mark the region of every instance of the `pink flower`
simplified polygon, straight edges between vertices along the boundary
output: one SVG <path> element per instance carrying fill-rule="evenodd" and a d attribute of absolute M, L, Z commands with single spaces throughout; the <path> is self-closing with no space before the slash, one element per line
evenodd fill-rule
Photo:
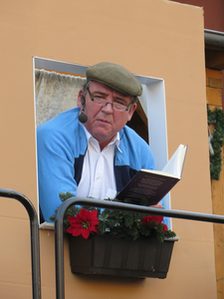
<path fill-rule="evenodd" d="M 95 210 L 90 211 L 83 208 L 82 208 L 76 216 L 68 216 L 67 218 L 70 225 L 65 231 L 69 233 L 73 236 L 79 236 L 81 235 L 84 239 L 88 239 L 89 236 L 91 232 L 97 232 L 97 226 L 99 223 L 98 216 L 98 212 L 99 211 Z"/>

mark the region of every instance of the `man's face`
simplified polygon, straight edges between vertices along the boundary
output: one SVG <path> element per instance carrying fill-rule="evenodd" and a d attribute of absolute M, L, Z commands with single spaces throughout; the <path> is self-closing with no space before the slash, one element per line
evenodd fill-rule
<path fill-rule="evenodd" d="M 88 118 L 87 122 L 85 124 L 86 128 L 91 134 L 91 135 L 97 139 L 102 149 L 114 138 L 117 133 L 131 118 L 133 114 L 137 107 L 136 103 L 131 104 L 132 98 L 113 90 L 106 86 L 102 84 L 97 82 L 91 81 L 85 94 L 85 112 Z M 126 106 L 129 108 L 125 111 L 121 111 L 114 108 L 111 103 L 118 103 Z M 83 91 L 80 91 L 78 99 L 78 104 L 81 108 L 81 96 L 83 95 Z M 99 97 L 105 99 L 104 104 L 98 102 Z"/>

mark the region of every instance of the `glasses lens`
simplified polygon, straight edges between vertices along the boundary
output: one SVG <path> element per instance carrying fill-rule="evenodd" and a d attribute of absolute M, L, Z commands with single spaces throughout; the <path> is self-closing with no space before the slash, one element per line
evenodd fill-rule
<path fill-rule="evenodd" d="M 129 106 L 126 106 L 123 104 L 115 102 L 113 102 L 113 107 L 115 110 L 122 111 L 126 111 L 128 107 Z"/>
<path fill-rule="evenodd" d="M 92 101 L 97 104 L 104 106 L 108 104 L 111 104 L 113 109 L 117 111 L 127 111 L 129 108 L 131 104 L 131 103 L 127 105 L 121 104 L 123 103 L 116 102 L 112 102 L 112 103 L 107 101 L 106 98 L 96 95 L 93 95 L 90 91 L 88 87 L 87 90 L 89 94 Z"/>

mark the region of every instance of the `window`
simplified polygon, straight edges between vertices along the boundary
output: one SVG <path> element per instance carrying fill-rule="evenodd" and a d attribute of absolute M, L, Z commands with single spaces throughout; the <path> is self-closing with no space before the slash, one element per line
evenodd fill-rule
<path fill-rule="evenodd" d="M 36 125 L 41 123 L 54 116 L 60 112 L 70 108 L 76 106 L 76 96 L 85 79 L 85 72 L 86 66 L 57 61 L 38 57 L 34 57 L 33 59 L 35 103 L 36 121 Z M 129 124 L 131 127 L 135 128 L 142 137 L 148 140 L 156 158 L 156 168 L 161 169 L 166 164 L 168 156 L 167 131 L 166 116 L 165 88 L 163 79 L 150 77 L 137 76 L 143 87 L 143 92 L 137 113 Z M 164 207 L 169 208 L 169 193 L 163 200 Z M 147 129 L 142 129 L 144 127 Z"/>

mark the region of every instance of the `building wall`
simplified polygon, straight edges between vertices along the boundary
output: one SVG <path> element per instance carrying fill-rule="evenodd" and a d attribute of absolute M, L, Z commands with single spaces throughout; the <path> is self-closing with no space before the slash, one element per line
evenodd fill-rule
<path fill-rule="evenodd" d="M 1 169 L 0 178 L 0 187 L 13 189 L 25 193 L 37 207 L 35 135 L 32 65 L 32 57 L 36 56 L 86 65 L 106 60 L 121 63 L 138 75 L 164 78 L 166 91 L 169 151 L 170 155 L 179 143 L 189 144 L 189 148 L 182 181 L 172 190 L 172 208 L 211 213 L 211 203 L 208 155 L 205 82 L 204 65 L 203 12 L 201 8 L 163 0 L 113 1 L 109 0 L 81 1 L 67 0 L 63 2 L 55 0 L 32 2 L 25 0 L 14 2 L 9 1 L 1 4 L 0 17 L 1 58 L 0 121 L 1 151 L 0 160 Z M 216 298 L 213 234 L 212 225 L 194 221 L 173 220 L 173 228 L 181 238 L 175 246 L 168 278 L 164 280 L 150 279 L 134 282 L 92 280 L 70 274 L 67 245 L 65 247 L 65 264 L 66 298 L 122 298 L 164 298 Z M 11 200 L 1 199 L 0 205 L 0 234 L 2 238 L 0 260 L 0 297 L 6 299 L 16 298 L 21 299 L 31 298 L 31 281 L 29 227 L 26 213 L 19 204 Z M 42 298 L 55 298 L 54 248 L 54 233 L 50 231 L 41 231 Z"/>
<path fill-rule="evenodd" d="M 203 8 L 205 21 L 205 29 L 209 29 L 222 32 L 224 31 L 224 17 L 223 19 L 224 4 L 223 0 L 174 0 L 177 2 L 198 6 Z"/>
<path fill-rule="evenodd" d="M 215 70 L 210 69 L 206 69 L 206 88 L 207 102 L 211 110 L 218 109 L 223 109 L 223 99 L 224 91 L 223 93 L 224 85 L 223 86 L 224 79 L 223 72 Z M 218 299 L 222 299 L 224 296 L 224 271 L 223 267 L 224 257 L 224 229 L 223 225 L 218 224 L 214 224 L 214 230 L 215 252 L 216 269 L 217 291 Z M 223 215 L 224 213 L 223 201 L 224 199 L 223 185 L 224 181 L 224 170 L 222 165 L 222 167 L 220 175 L 219 180 L 212 180 L 212 190 L 213 214 L 219 214 Z M 214 131 L 215 128 L 214 125 L 209 125 L 210 132 Z M 222 149 L 222 162 L 224 157 L 224 153 Z"/>

